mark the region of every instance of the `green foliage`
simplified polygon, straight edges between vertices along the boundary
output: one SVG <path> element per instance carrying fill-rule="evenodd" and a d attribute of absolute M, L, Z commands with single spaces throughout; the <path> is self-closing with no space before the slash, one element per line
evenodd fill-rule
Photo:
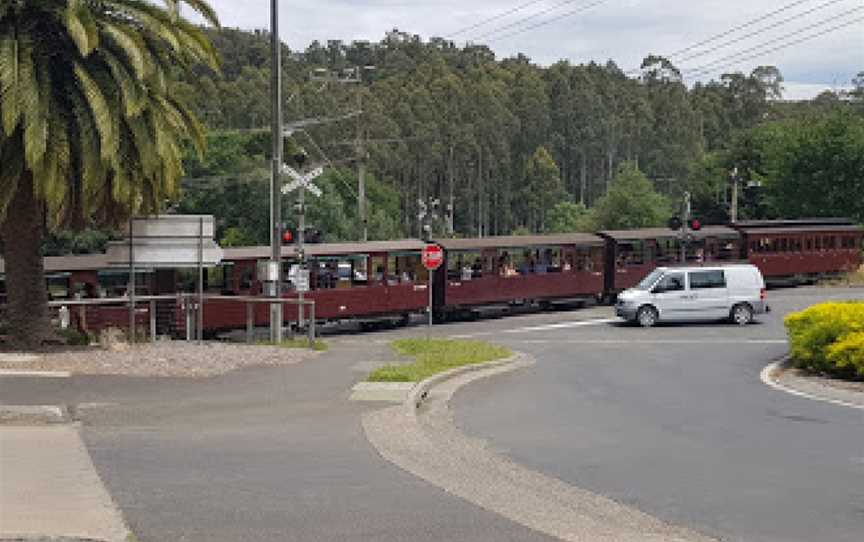
<path fill-rule="evenodd" d="M 574 203 L 565 201 L 558 203 L 548 211 L 546 233 L 555 233 L 590 232 L 594 230 L 594 222 L 592 213 L 581 203 Z"/>
<path fill-rule="evenodd" d="M 43 250 L 43 256 L 58 256 L 74 254 L 82 254 L 101 253 L 105 251 L 108 242 L 118 238 L 118 233 L 104 230 L 87 229 L 80 232 L 68 230 L 62 230 L 54 233 L 45 240 Z"/>
<path fill-rule="evenodd" d="M 87 334 L 71 328 L 58 330 L 58 334 L 63 340 L 66 345 L 73 346 L 88 346 L 90 343 L 90 338 Z"/>
<path fill-rule="evenodd" d="M 632 163 L 626 163 L 621 166 L 606 195 L 601 198 L 594 209 L 595 224 L 598 229 L 632 229 L 661 226 L 666 222 L 671 215 L 672 211 L 668 200 L 655 191 L 651 183 L 639 169 Z"/>
<path fill-rule="evenodd" d="M 187 139 L 202 153 L 205 136 L 193 113 L 171 93 L 177 70 L 201 64 L 217 69 L 217 54 L 200 29 L 172 13 L 179 2 L 167 0 L 165 9 L 145 1 L 115 0 L 108 2 L 13 2 L 0 11 L 0 158 L 0 219 L 16 191 L 20 180 L 26 176 L 34 179 L 34 194 L 44 205 L 49 228 L 66 224 L 117 223 L 129 212 L 157 212 L 167 198 L 176 197 L 182 171 L 180 142 Z M 205 0 L 186 0 L 187 4 L 213 24 L 219 24 Z"/>
<path fill-rule="evenodd" d="M 390 365 L 377 369 L 370 374 L 367 380 L 375 382 L 418 382 L 436 374 L 461 366 L 483 363 L 508 357 L 513 354 L 509 349 L 480 341 L 440 339 L 403 339 L 392 342 L 393 348 L 401 355 L 413 356 L 417 361 L 406 365 Z"/>
<path fill-rule="evenodd" d="M 540 232 L 545 230 L 548 211 L 558 202 L 567 197 L 560 176 L 560 171 L 548 151 L 543 147 L 539 146 L 526 165 L 524 186 L 519 203 L 525 207 L 528 227 L 533 231 Z"/>
<path fill-rule="evenodd" d="M 784 123 L 776 129 L 772 126 L 763 128 L 776 136 L 781 129 L 786 136 L 767 139 L 766 158 L 766 197 L 775 215 L 789 217 L 846 216 L 864 223 L 864 179 L 864 118 L 853 116 L 844 111 L 837 111 L 820 118 Z"/>
<path fill-rule="evenodd" d="M 816 373 L 828 374 L 842 378 L 864 378 L 864 356 L 862 356 L 862 336 L 864 336 L 864 302 L 833 302 L 819 304 L 802 311 L 788 315 L 784 321 L 790 340 L 792 360 L 796 367 Z"/>

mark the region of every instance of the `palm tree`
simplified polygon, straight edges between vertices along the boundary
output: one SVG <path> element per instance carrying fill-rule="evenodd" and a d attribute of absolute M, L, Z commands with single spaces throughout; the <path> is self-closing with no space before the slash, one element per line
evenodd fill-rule
<path fill-rule="evenodd" d="M 49 337 L 47 298 L 41 253 L 42 236 L 45 229 L 117 223 L 136 212 L 157 212 L 165 200 L 177 196 L 182 171 L 181 148 L 184 139 L 192 142 L 200 153 L 203 149 L 203 129 L 191 112 L 171 94 L 172 85 L 180 72 L 201 63 L 218 70 L 218 56 L 201 29 L 180 16 L 179 3 L 185 3 L 212 25 L 218 25 L 217 16 L 205 0 L 164 0 L 164 8 L 145 0 L 3 0 L 0 4 L 0 235 L 3 241 L 7 292 L 7 321 L 9 337 L 17 346 L 33 348 Z"/>

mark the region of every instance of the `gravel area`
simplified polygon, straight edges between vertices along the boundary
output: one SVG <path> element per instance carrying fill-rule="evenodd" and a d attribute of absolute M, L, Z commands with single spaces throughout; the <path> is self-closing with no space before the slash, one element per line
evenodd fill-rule
<path fill-rule="evenodd" d="M 200 344 L 168 341 L 154 344 L 141 344 L 122 352 L 110 351 L 99 348 L 85 348 L 31 355 L 23 360 L 0 360 L 0 369 L 21 370 L 32 370 L 69 371 L 75 374 L 174 377 L 205 377 L 223 374 L 243 367 L 289 365 L 317 356 L 318 352 L 308 350 L 261 345 L 247 345 L 211 342 Z"/>

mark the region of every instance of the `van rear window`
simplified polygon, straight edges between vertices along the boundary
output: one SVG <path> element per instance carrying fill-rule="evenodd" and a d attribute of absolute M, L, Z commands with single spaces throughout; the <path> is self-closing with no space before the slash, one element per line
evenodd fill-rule
<path fill-rule="evenodd" d="M 690 287 L 692 289 L 726 288 L 725 273 L 721 270 L 717 270 L 715 271 L 697 271 L 689 273 Z"/>

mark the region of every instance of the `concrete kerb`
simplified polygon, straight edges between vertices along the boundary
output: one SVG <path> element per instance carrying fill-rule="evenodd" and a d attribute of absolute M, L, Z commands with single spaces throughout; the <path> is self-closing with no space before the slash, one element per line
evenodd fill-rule
<path fill-rule="evenodd" d="M 406 399 L 406 404 L 413 405 L 415 409 L 420 407 L 422 403 L 427 397 L 430 390 L 441 383 L 451 379 L 468 373 L 488 370 L 514 364 L 520 360 L 524 360 L 528 357 L 520 352 L 507 358 L 479 364 L 468 365 L 455 368 L 432 376 L 416 384 L 409 393 Z M 514 366 L 513 369 L 519 368 Z"/>
<path fill-rule="evenodd" d="M 828 387 L 815 381 L 792 375 L 788 371 L 792 368 L 791 359 L 788 355 L 764 367 L 760 373 L 760 380 L 766 385 L 776 390 L 807 399 L 860 410 L 864 410 L 864 394 L 857 392 Z"/>
<path fill-rule="evenodd" d="M 465 435 L 455 426 L 448 402 L 458 389 L 476 380 L 534 365 L 534 358 L 518 353 L 507 359 L 489 363 L 462 367 L 436 375 L 417 384 L 403 404 L 367 413 L 362 417 L 366 437 L 384 459 L 455 496 L 526 527 L 566 541 L 585 542 L 717 542 L 715 539 L 689 529 L 668 524 L 633 508 L 568 484 L 560 480 L 526 468 L 490 450 L 488 442 Z"/>

